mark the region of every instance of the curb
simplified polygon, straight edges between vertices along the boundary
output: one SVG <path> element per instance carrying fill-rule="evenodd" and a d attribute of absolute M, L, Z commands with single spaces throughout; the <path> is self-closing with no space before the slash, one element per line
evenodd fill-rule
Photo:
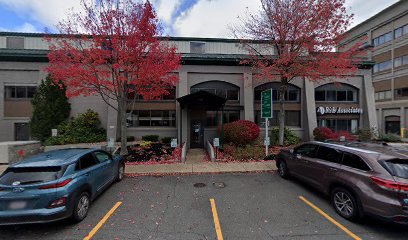
<path fill-rule="evenodd" d="M 229 174 L 248 174 L 267 173 L 272 173 L 278 171 L 276 170 L 258 170 L 256 171 L 230 171 L 210 172 L 173 172 L 153 173 L 125 173 L 125 176 L 128 177 L 150 176 L 176 176 L 201 175 L 212 174 L 210 175 Z"/>

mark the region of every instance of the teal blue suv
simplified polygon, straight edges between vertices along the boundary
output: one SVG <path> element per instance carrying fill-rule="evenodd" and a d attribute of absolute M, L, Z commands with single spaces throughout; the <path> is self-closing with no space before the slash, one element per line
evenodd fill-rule
<path fill-rule="evenodd" d="M 10 166 L 0 177 L 0 225 L 24 224 L 29 223 L 41 223 L 55 221 L 62 219 L 69 218 L 77 222 L 82 221 L 87 215 L 91 204 L 93 200 L 115 181 L 123 180 L 125 167 L 124 160 L 121 156 L 113 156 L 104 151 L 96 149 L 84 149 L 76 148 L 70 149 L 58 150 L 42 153 Z"/>

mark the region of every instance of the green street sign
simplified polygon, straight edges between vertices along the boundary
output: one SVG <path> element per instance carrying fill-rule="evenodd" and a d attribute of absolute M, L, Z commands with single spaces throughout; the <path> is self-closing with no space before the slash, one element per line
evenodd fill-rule
<path fill-rule="evenodd" d="M 273 118 L 273 114 L 272 95 L 272 89 L 268 89 L 270 90 L 266 90 L 261 93 L 261 102 L 262 106 L 261 111 L 261 118 Z"/>

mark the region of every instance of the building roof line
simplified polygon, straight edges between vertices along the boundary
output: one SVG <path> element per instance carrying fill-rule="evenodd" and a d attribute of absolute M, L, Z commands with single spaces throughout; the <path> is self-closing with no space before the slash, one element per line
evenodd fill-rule
<path fill-rule="evenodd" d="M 372 16 L 360 23 L 348 30 L 343 34 L 347 34 L 355 30 L 356 29 L 361 27 L 371 21 L 375 18 L 387 12 L 392 10 L 392 9 L 396 8 L 401 4 L 402 4 L 407 1 L 405 0 L 399 0 L 399 1 L 382 10 L 376 14 Z M 398 17 L 402 14 L 400 14 L 395 17 Z M 389 21 L 389 19 L 385 21 L 385 22 Z M 405 10 L 404 14 L 406 12 Z M 381 23 L 380 25 L 382 25 Z"/>
<path fill-rule="evenodd" d="M 263 43 L 268 41 L 264 40 L 253 40 L 245 39 L 223 38 L 219 38 L 197 37 L 184 37 L 164 36 L 160 36 L 157 38 L 162 39 L 167 39 L 170 41 L 182 41 L 213 42 L 238 43 L 246 42 L 259 43 Z M 27 37 L 43 37 L 47 36 L 54 37 L 62 36 L 65 34 L 51 33 L 36 33 L 14 32 L 8 32 L 0 31 L 0 36 L 6 36 Z"/>

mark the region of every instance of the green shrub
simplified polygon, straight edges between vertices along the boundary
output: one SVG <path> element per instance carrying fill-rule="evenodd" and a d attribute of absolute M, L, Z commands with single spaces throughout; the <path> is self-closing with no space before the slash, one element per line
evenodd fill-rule
<path fill-rule="evenodd" d="M 264 156 L 264 160 L 275 160 L 276 159 L 276 155 L 275 154 L 271 154 L 269 155 L 265 157 Z"/>
<path fill-rule="evenodd" d="M 380 140 L 386 142 L 401 142 L 401 138 L 400 136 L 395 134 L 392 134 L 388 133 L 390 134 L 386 134 L 380 135 L 379 141 Z"/>
<path fill-rule="evenodd" d="M 45 141 L 45 145 L 62 145 L 67 144 L 86 143 L 99 142 L 106 141 L 106 130 L 100 127 L 100 122 L 98 113 L 88 109 L 85 113 L 79 114 L 76 118 L 72 118 L 71 120 L 61 123 L 58 127 L 58 136 L 49 138 Z"/>
<path fill-rule="evenodd" d="M 154 142 L 158 142 L 159 140 L 159 135 L 144 135 L 146 136 L 142 136 L 142 140 L 147 141 Z"/>
<path fill-rule="evenodd" d="M 375 136 L 375 134 L 374 129 L 366 128 L 362 128 L 364 129 L 359 129 L 358 133 L 358 137 L 360 141 L 371 141 Z"/>
<path fill-rule="evenodd" d="M 135 141 L 135 137 L 133 136 L 127 136 L 127 142 L 131 142 Z"/>
<path fill-rule="evenodd" d="M 301 141 L 301 139 L 292 131 L 288 128 L 285 128 L 284 131 L 284 146 L 295 145 L 300 143 Z M 279 128 L 273 128 L 271 131 L 271 135 L 270 139 L 271 141 L 271 145 L 279 145 Z"/>
<path fill-rule="evenodd" d="M 62 84 L 62 88 L 58 85 L 53 83 L 49 75 L 41 83 L 38 87 L 31 102 L 33 107 L 33 113 L 29 125 L 31 136 L 35 139 L 40 141 L 44 141 L 51 136 L 51 129 L 57 128 L 59 124 L 66 120 L 69 116 L 71 108 L 65 93 L 65 88 Z"/>
<path fill-rule="evenodd" d="M 170 145 L 172 138 L 173 137 L 163 137 L 161 140 L 163 144 Z"/>

